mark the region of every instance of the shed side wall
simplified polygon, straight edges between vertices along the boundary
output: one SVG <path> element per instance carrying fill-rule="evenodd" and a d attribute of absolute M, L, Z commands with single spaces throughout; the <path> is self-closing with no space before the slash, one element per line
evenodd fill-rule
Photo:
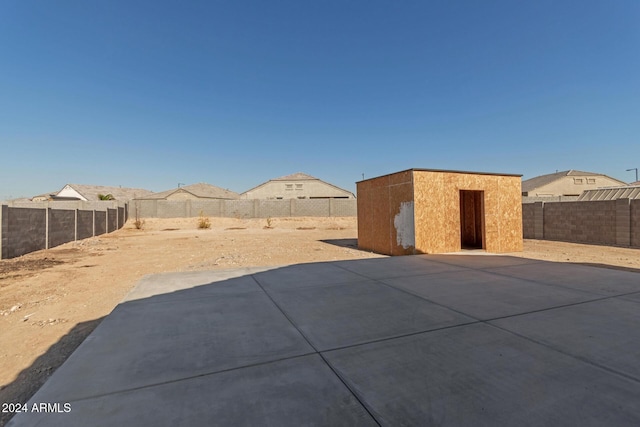
<path fill-rule="evenodd" d="M 402 255 L 415 253 L 413 214 L 413 184 L 411 171 L 405 171 L 357 183 L 358 244 L 360 249 L 391 255 Z"/>

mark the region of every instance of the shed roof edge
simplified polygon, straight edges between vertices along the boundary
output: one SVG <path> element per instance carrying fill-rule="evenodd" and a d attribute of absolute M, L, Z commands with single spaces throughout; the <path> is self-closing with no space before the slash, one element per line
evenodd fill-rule
<path fill-rule="evenodd" d="M 497 176 L 520 177 L 520 178 L 524 175 L 520 174 L 497 173 L 487 172 L 477 172 L 471 171 L 451 170 L 437 169 L 415 168 L 411 168 L 409 169 L 403 170 L 374 177 L 358 181 L 355 183 L 364 182 L 370 180 L 389 176 L 394 175 L 401 173 L 408 172 L 429 172 L 452 173 L 461 174 L 482 175 Z"/>

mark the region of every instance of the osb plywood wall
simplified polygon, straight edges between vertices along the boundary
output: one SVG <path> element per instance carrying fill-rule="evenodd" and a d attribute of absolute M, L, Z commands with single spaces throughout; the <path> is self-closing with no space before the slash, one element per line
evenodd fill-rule
<path fill-rule="evenodd" d="M 357 183 L 358 233 L 358 248 L 391 255 L 402 255 L 414 253 L 415 240 L 413 214 L 413 194 L 412 175 L 411 170 L 384 176 Z"/>
<path fill-rule="evenodd" d="M 484 191 L 484 208 L 485 248 L 487 252 L 500 253 L 522 251 L 522 225 L 521 178 L 517 176 L 489 175 L 480 175 L 464 173 L 421 171 L 413 171 L 416 238 L 416 250 L 425 253 L 438 253 L 459 251 L 461 247 L 460 234 L 460 190 Z"/>
<path fill-rule="evenodd" d="M 358 247 L 362 249 L 392 255 L 453 252 L 461 250 L 460 190 L 484 191 L 484 205 L 485 249 L 489 252 L 500 253 L 522 251 L 522 225 L 521 178 L 517 176 L 483 175 L 463 173 L 413 170 L 409 170 L 364 181 L 357 183 L 358 223 Z"/>

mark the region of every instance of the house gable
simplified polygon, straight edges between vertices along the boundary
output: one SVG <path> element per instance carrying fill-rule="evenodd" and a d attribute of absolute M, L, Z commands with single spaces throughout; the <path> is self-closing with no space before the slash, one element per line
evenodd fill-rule
<path fill-rule="evenodd" d="M 626 183 L 602 174 L 572 170 L 545 175 L 529 179 L 522 182 L 522 196 L 535 197 L 579 196 L 584 191 L 604 187 L 626 185 Z"/>
<path fill-rule="evenodd" d="M 88 201 L 88 198 L 83 195 L 78 191 L 71 186 L 71 185 L 68 184 L 56 194 L 56 197 L 63 198 L 75 198 L 84 201 Z"/>
<path fill-rule="evenodd" d="M 294 174 L 272 179 L 245 192 L 240 196 L 244 199 L 312 199 L 329 198 L 354 199 L 355 195 L 348 191 L 309 175 L 300 172 Z"/>

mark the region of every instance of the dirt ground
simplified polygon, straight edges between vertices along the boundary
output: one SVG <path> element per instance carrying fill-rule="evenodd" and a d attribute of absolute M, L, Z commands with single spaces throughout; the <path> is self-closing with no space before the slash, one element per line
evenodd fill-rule
<path fill-rule="evenodd" d="M 183 219 L 147 219 L 142 230 L 136 229 L 131 221 L 119 231 L 0 262 L 0 402 L 25 403 L 30 397 L 144 275 L 165 272 L 226 269 L 248 266 L 273 266 L 321 261 L 369 258 L 382 256 L 356 249 L 357 225 L 355 218 L 287 218 L 242 220 L 226 218 L 211 218 L 211 229 L 197 229 L 198 218 Z M 640 271 L 640 250 L 612 247 L 530 240 L 525 240 L 525 252 L 511 255 L 551 261 L 579 263 Z M 8 420 L 8 414 L 0 414 L 0 426 Z"/>

